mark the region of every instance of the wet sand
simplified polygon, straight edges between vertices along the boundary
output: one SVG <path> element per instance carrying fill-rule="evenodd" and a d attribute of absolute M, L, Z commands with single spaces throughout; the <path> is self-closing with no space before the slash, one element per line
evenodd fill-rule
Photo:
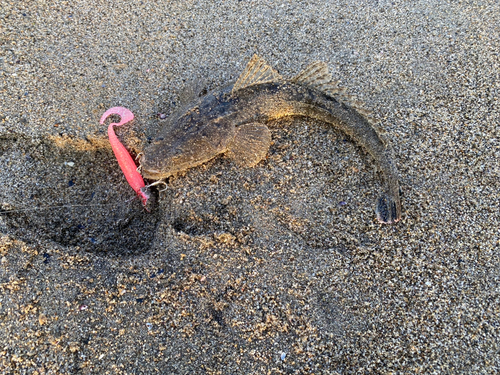
<path fill-rule="evenodd" d="M 101 2 L 38 2 L 25 6 L 0 0 L 0 182 L 0 234 L 0 374 L 212 374 L 499 373 L 500 301 L 499 245 L 500 239 L 500 6 L 494 0 L 471 4 L 433 1 L 407 2 L 358 1 L 346 2 L 302 3 L 253 1 L 153 3 Z M 151 213 L 144 212 L 120 171 L 98 119 L 107 108 L 120 105 L 133 110 L 137 121 L 116 133 L 137 153 L 166 122 L 157 114 L 170 114 L 184 102 L 188 91 L 209 91 L 234 82 L 254 52 L 262 56 L 285 77 L 291 77 L 315 59 L 327 62 L 339 84 L 371 110 L 393 146 L 401 178 L 403 218 L 396 226 L 381 226 L 375 221 L 374 203 L 382 184 L 371 157 L 339 131 L 320 122 L 303 119 L 283 119 L 270 124 L 273 143 L 266 159 L 253 168 L 240 169 L 222 156 L 170 180 L 167 191 L 160 194 Z"/>

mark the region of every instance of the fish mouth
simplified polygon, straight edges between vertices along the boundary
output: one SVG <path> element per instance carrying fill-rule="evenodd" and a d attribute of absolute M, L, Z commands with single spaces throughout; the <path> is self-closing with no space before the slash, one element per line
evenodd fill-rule
<path fill-rule="evenodd" d="M 143 177 L 147 179 L 154 180 L 159 180 L 163 178 L 168 177 L 164 172 L 153 167 L 148 166 L 149 163 L 144 154 L 142 154 L 139 161 L 139 167 L 138 169 Z"/>
<path fill-rule="evenodd" d="M 169 176 L 169 174 L 161 173 L 163 172 L 153 169 L 147 169 L 143 167 L 141 169 L 141 173 L 144 178 L 152 180 L 159 180 L 165 178 Z"/>

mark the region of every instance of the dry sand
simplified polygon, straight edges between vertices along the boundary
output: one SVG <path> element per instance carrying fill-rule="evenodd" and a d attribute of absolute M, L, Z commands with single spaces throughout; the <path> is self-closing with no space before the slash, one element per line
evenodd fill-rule
<path fill-rule="evenodd" d="M 1 209 L 18 210 L 0 215 L 0 374 L 235 374 L 474 373 L 491 374 L 500 372 L 499 230 L 500 220 L 500 7 L 498 1 L 329 1 L 321 2 L 223 1 L 135 2 L 113 1 L 0 1 L 0 154 Z M 119 170 L 98 117 L 109 107 L 123 105 L 135 112 L 136 124 L 119 134 L 137 151 L 164 123 L 156 114 L 172 112 L 193 82 L 202 82 L 202 89 L 211 90 L 235 80 L 253 53 L 258 53 L 285 76 L 292 76 L 313 60 L 325 60 L 347 91 L 361 99 L 380 121 L 395 149 L 403 193 L 403 220 L 394 227 L 375 223 L 373 205 L 380 182 L 371 157 L 335 129 L 307 119 L 285 120 L 270 124 L 274 141 L 267 159 L 252 169 L 239 169 L 223 156 L 172 180 L 151 214 L 142 210 Z"/>

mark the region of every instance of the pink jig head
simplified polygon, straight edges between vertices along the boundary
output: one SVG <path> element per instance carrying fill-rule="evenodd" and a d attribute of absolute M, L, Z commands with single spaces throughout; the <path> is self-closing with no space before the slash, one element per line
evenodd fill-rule
<path fill-rule="evenodd" d="M 111 146 L 117 160 L 123 172 L 125 177 L 130 185 L 140 198 L 143 205 L 145 208 L 149 197 L 146 190 L 144 181 L 141 175 L 137 170 L 134 160 L 123 145 L 118 139 L 113 128 L 115 126 L 120 126 L 133 120 L 134 116 L 132 112 L 126 108 L 122 107 L 114 107 L 107 110 L 102 116 L 100 120 L 101 126 L 109 116 L 114 115 L 120 116 L 120 123 L 111 123 L 108 127 L 108 135 Z"/>

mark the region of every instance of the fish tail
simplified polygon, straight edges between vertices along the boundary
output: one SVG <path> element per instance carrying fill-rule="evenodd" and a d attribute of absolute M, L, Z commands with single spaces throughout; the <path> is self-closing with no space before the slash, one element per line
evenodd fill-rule
<path fill-rule="evenodd" d="M 393 224 L 397 222 L 401 219 L 401 212 L 399 196 L 397 197 L 393 197 L 389 194 L 386 193 L 377 199 L 376 208 L 376 213 L 378 221 L 383 224 Z"/>

